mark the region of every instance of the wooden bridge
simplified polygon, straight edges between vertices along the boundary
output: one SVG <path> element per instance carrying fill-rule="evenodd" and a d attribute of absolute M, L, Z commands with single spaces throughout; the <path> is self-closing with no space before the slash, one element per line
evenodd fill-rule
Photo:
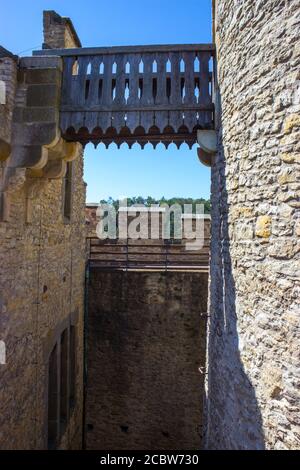
<path fill-rule="evenodd" d="M 191 147 L 197 140 L 197 129 L 214 129 L 214 109 L 212 95 L 212 85 L 213 75 L 210 63 L 214 55 L 214 46 L 209 44 L 189 45 L 141 46 L 98 48 L 50 49 L 33 52 L 39 56 L 61 56 L 63 61 L 63 77 L 60 112 L 60 125 L 63 137 L 68 141 L 78 141 L 84 144 L 91 141 L 96 145 L 101 141 L 107 146 L 114 141 L 118 146 L 125 142 L 131 147 L 136 141 L 143 147 L 149 141 L 155 146 L 162 141 L 167 147 L 172 141 L 179 147 L 184 141 Z"/>

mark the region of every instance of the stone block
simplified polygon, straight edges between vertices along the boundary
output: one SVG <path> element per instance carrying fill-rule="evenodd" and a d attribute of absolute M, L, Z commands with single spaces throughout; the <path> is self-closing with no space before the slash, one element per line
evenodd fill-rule
<path fill-rule="evenodd" d="M 28 84 L 59 84 L 61 79 L 61 72 L 58 68 L 55 68 L 51 69 L 30 69 L 26 70 L 25 78 L 25 82 Z"/>
<path fill-rule="evenodd" d="M 27 89 L 27 96 L 26 103 L 28 107 L 41 107 L 58 106 L 59 102 L 59 89 L 57 85 L 49 84 L 44 84 L 40 85 L 29 85 Z"/>

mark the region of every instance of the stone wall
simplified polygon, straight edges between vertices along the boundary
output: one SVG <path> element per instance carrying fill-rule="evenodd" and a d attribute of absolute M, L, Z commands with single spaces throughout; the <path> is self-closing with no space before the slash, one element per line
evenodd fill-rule
<path fill-rule="evenodd" d="M 86 408 L 86 445 L 88 449 L 146 449 L 150 450 L 199 449 L 201 445 L 203 376 L 198 369 L 205 364 L 205 341 L 206 319 L 199 314 L 206 312 L 207 300 L 207 273 L 167 272 L 106 272 L 96 268 L 91 270 L 88 293 L 89 302 L 87 331 L 88 343 L 87 361 L 88 373 Z"/>
<path fill-rule="evenodd" d="M 0 79 L 6 80 L 6 105 L 0 105 L 1 138 L 10 144 L 8 153 L 1 155 L 0 189 L 1 201 L 5 200 L 6 212 L 1 206 L 0 239 L 0 340 L 5 347 L 6 361 L 0 364 L 0 449 L 46 449 L 48 444 L 48 371 L 50 354 L 56 343 L 59 359 L 61 333 L 72 325 L 75 329 L 75 399 L 69 409 L 67 421 L 63 423 L 57 444 L 61 448 L 82 448 L 83 386 L 83 324 L 85 259 L 85 233 L 84 218 L 85 188 L 83 180 L 83 154 L 79 144 L 67 144 L 60 138 L 57 124 L 61 74 L 60 59 L 16 58 L 1 48 L 0 69 Z M 70 218 L 66 220 L 63 209 L 65 183 L 64 179 L 67 162 L 72 165 L 71 212 Z M 60 383 L 60 370 L 58 366 L 57 378 Z"/>
<path fill-rule="evenodd" d="M 84 188 L 82 180 L 82 157 L 74 162 L 74 183 L 76 190 L 73 194 L 73 210 L 71 223 L 64 223 L 62 211 L 62 179 L 48 181 L 32 201 L 32 221 L 26 224 L 26 189 L 23 188 L 11 195 L 10 208 L 10 222 L 0 222 L 0 267 L 1 289 L 0 304 L 1 340 L 5 341 L 6 349 L 6 365 L 0 365 L 1 382 L 0 397 L 0 448 L 5 449 L 39 449 L 47 447 L 47 392 L 48 356 L 63 330 L 73 317 L 76 326 L 77 344 L 76 388 L 77 404 L 68 427 L 62 441 L 62 447 L 81 447 L 82 397 L 82 359 L 84 275 Z"/>
<path fill-rule="evenodd" d="M 210 298 L 211 320 L 209 325 L 207 398 L 206 409 L 206 444 L 207 448 L 246 449 L 300 449 L 299 416 L 299 279 L 300 275 L 299 252 L 300 220 L 299 216 L 300 108 L 299 82 L 300 48 L 299 0 L 216 0 L 216 26 L 217 68 L 219 90 L 217 107 L 218 111 L 218 153 L 212 168 L 212 228 Z"/>

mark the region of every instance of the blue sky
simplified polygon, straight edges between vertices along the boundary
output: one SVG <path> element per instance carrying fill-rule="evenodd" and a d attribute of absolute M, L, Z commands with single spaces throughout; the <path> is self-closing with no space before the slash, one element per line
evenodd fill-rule
<path fill-rule="evenodd" d="M 211 0 L 131 0 L 116 0 L 109 2 L 102 0 L 63 0 L 14 0 L 10 2 L 0 0 L 1 11 L 0 20 L 0 45 L 19 55 L 31 55 L 32 49 L 40 49 L 42 42 L 42 10 L 56 10 L 60 15 L 71 17 L 83 46 L 136 45 L 148 44 L 205 43 L 211 42 Z M 87 202 L 97 202 L 102 198 L 137 195 L 159 197 L 164 196 L 209 197 L 210 189 L 210 170 L 199 163 L 195 146 L 191 151 L 184 145 L 178 150 L 172 144 L 167 151 L 161 144 L 154 150 L 148 144 L 143 151 L 136 145 L 130 151 L 125 144 L 119 150 L 112 144 L 107 151 L 101 144 L 96 150 L 90 144 L 85 150 L 85 179 L 88 184 L 87 195 Z"/>

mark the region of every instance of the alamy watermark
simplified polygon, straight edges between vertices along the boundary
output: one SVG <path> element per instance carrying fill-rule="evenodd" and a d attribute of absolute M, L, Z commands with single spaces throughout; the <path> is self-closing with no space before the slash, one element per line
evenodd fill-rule
<path fill-rule="evenodd" d="M 187 250 L 198 250 L 202 248 L 204 244 L 204 225 L 205 221 L 204 208 L 204 204 L 195 204 L 193 213 L 193 204 L 174 204 L 171 206 L 164 204 L 159 205 L 153 204 L 149 206 L 142 204 L 135 204 L 128 207 L 127 203 L 127 199 L 121 199 L 116 206 L 112 204 L 99 204 L 96 214 L 99 219 L 96 230 L 97 236 L 101 239 L 131 239 L 135 240 L 139 239 L 150 240 L 167 239 L 181 240 Z"/>

